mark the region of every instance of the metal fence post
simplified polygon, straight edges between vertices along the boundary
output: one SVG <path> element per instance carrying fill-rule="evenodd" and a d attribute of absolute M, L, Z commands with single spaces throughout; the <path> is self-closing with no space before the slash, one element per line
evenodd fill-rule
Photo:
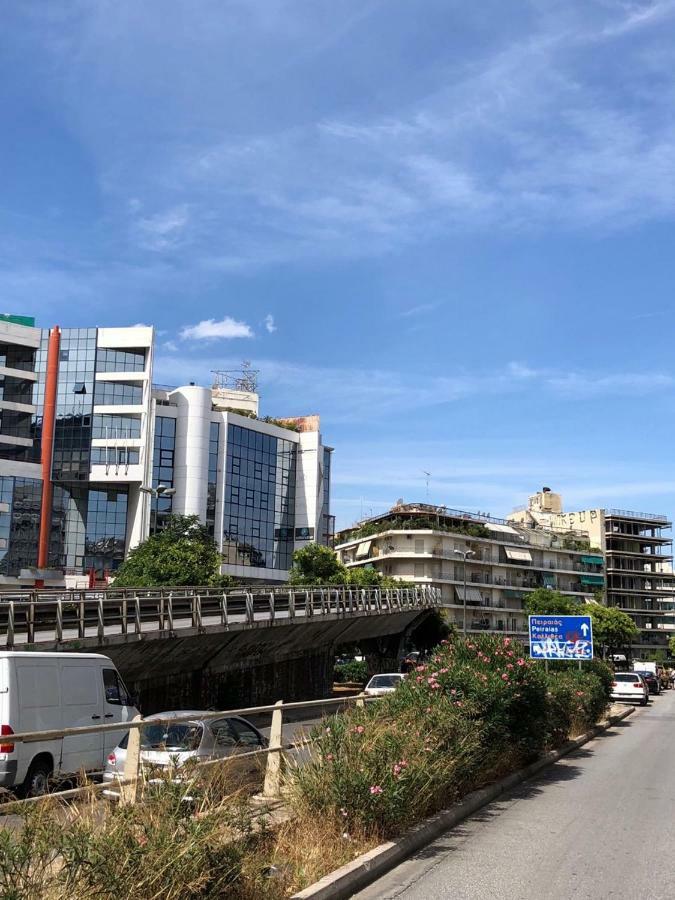
<path fill-rule="evenodd" d="M 14 601 L 10 600 L 8 607 L 8 619 L 6 641 L 6 647 L 10 649 L 14 646 L 15 626 L 15 612 Z"/>
<path fill-rule="evenodd" d="M 132 728 L 129 732 L 123 778 L 124 782 L 130 782 L 121 785 L 121 802 L 124 804 L 133 804 L 137 802 L 138 797 L 140 761 L 141 735 L 141 728 Z M 142 720 L 142 715 L 137 715 L 133 721 L 136 722 Z"/>
<path fill-rule="evenodd" d="M 290 589 L 288 597 L 289 607 L 289 618 L 294 620 L 296 613 L 295 594 L 294 590 Z"/>
<path fill-rule="evenodd" d="M 271 621 L 275 621 L 275 598 L 274 591 L 270 591 L 269 598 L 269 603 L 270 617 Z"/>
<path fill-rule="evenodd" d="M 269 751 L 267 757 L 266 771 L 263 790 L 263 796 L 267 798 L 276 798 L 280 797 L 283 736 L 283 701 L 278 701 L 272 714 L 272 718 L 269 742 Z"/>
<path fill-rule="evenodd" d="M 57 641 L 59 642 L 63 640 L 63 609 L 62 600 L 60 597 L 57 601 L 56 614 L 56 623 L 55 636 Z"/>
<path fill-rule="evenodd" d="M 228 609 L 228 604 L 227 593 L 223 592 L 221 600 L 221 622 L 223 626 L 227 629 L 229 628 Z"/>
<path fill-rule="evenodd" d="M 104 602 L 102 598 L 99 598 L 97 606 L 98 619 L 97 624 L 97 636 L 99 640 L 103 640 L 105 633 L 104 610 L 103 604 Z"/>
<path fill-rule="evenodd" d="M 247 624 L 254 624 L 254 600 L 252 592 L 248 591 L 250 592 L 246 592 L 246 618 Z"/>

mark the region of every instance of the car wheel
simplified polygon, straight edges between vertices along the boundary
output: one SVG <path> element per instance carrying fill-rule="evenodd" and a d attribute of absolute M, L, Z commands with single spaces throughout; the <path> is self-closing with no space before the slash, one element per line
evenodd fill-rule
<path fill-rule="evenodd" d="M 45 760 L 39 760 L 31 764 L 31 765 L 24 781 L 21 792 L 24 797 L 32 797 L 41 796 L 49 792 L 49 781 L 52 771 L 50 766 Z"/>
<path fill-rule="evenodd" d="M 642 706 L 646 706 L 648 703 L 648 697 L 643 697 L 640 702 L 641 707 Z"/>

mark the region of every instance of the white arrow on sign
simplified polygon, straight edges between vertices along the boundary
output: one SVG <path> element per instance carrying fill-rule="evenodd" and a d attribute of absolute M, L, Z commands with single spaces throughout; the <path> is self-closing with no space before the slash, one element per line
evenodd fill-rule
<path fill-rule="evenodd" d="M 589 629 L 588 625 L 585 623 L 583 623 L 580 628 L 585 638 L 586 637 L 587 637 Z"/>

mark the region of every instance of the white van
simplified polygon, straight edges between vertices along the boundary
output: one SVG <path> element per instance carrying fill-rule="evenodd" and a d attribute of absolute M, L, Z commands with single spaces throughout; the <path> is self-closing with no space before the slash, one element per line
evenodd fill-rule
<path fill-rule="evenodd" d="M 11 734 L 131 721 L 138 713 L 112 661 L 101 654 L 0 651 L 0 785 L 28 797 L 44 793 L 50 780 L 84 771 L 102 773 L 107 756 L 117 745 L 125 733 L 124 729 L 37 742 L 11 743 Z"/>

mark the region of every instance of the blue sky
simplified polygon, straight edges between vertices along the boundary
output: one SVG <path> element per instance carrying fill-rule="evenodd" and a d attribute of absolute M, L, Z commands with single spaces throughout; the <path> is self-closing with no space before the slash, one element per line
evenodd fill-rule
<path fill-rule="evenodd" d="M 153 323 L 161 333 L 156 375 L 159 382 L 209 381 L 211 371 L 250 359 L 260 371 L 264 413 L 321 413 L 325 439 L 336 448 L 333 499 L 339 525 L 386 508 L 397 499 L 426 499 L 425 470 L 431 472 L 430 500 L 502 516 L 544 483 L 562 491 L 569 507 L 595 504 L 675 514 L 674 426 L 675 2 L 666 0 L 541 0 L 471 3 L 446 0 L 90 0 L 22 2 L 1 5 L 0 102 L 4 130 L 0 148 L 0 308 L 67 325 Z"/>

